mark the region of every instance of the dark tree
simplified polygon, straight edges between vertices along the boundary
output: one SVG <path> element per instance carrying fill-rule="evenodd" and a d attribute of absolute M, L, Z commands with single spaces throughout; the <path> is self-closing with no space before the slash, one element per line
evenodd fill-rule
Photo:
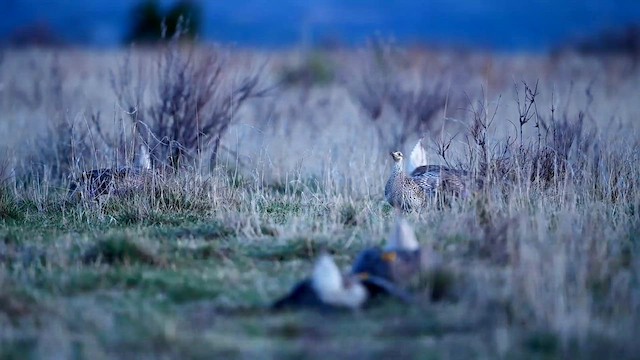
<path fill-rule="evenodd" d="M 126 42 L 139 42 L 148 43 L 160 41 L 169 37 L 175 33 L 178 28 L 179 24 L 182 20 L 181 29 L 184 32 L 183 37 L 193 38 L 200 32 L 201 16 L 201 10 L 199 5 L 194 1 L 183 0 L 178 2 L 166 12 L 163 12 L 157 0 L 146 0 L 133 8 L 131 31 Z M 166 30 L 166 34 L 162 33 Z"/>

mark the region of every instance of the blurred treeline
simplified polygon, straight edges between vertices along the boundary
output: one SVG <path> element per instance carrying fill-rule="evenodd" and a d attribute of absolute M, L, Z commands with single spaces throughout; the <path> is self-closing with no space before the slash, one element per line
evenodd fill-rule
<path fill-rule="evenodd" d="M 181 37 L 185 36 L 192 39 L 200 33 L 202 17 L 202 10 L 199 4 L 195 1 L 185 0 L 178 1 L 167 9 L 163 9 L 159 1 L 153 0 L 146 0 L 133 8 L 131 30 L 125 42 L 148 43 L 155 42 L 168 37 L 175 33 L 180 27 Z"/>

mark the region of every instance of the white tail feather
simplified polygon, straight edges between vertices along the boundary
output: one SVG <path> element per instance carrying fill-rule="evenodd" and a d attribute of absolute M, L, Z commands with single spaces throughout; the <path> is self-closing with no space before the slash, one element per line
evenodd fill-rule
<path fill-rule="evenodd" d="M 414 229 L 412 227 L 406 220 L 403 216 L 398 216 L 395 226 L 392 230 L 385 248 L 387 250 L 401 250 L 414 251 L 419 249 L 419 244 L 415 235 Z"/>
<path fill-rule="evenodd" d="M 323 253 L 317 260 L 313 270 L 312 281 L 313 286 L 317 292 L 321 294 L 339 291 L 343 285 L 342 276 L 339 269 L 329 254 Z"/>
<path fill-rule="evenodd" d="M 410 154 L 409 158 L 407 162 L 407 171 L 409 174 L 414 171 L 417 167 L 421 166 L 426 165 L 427 162 L 426 153 L 422 145 L 422 137 L 416 144 L 412 150 Z"/>
<path fill-rule="evenodd" d="M 145 170 L 149 170 L 151 169 L 151 165 L 150 156 L 148 151 L 145 145 L 140 145 L 135 161 L 135 167 L 139 169 Z"/>
<path fill-rule="evenodd" d="M 346 286 L 342 274 L 330 255 L 323 253 L 316 262 L 311 279 L 313 287 L 320 299 L 327 304 L 355 309 L 361 306 L 367 298 L 367 294 L 366 290 L 362 284 L 358 282 Z"/>

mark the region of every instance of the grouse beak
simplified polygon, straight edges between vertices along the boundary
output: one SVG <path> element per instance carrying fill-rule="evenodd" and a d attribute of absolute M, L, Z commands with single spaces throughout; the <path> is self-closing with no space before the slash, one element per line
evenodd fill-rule
<path fill-rule="evenodd" d="M 366 272 L 363 272 L 356 274 L 356 276 L 359 280 L 363 281 L 368 279 L 370 275 Z"/>
<path fill-rule="evenodd" d="M 395 262 L 397 258 L 397 253 L 395 252 L 386 252 L 382 255 L 382 259 L 386 262 Z"/>

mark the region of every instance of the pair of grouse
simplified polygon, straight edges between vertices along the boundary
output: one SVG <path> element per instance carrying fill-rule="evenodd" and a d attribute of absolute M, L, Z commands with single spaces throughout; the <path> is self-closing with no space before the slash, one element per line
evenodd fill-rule
<path fill-rule="evenodd" d="M 390 235 L 384 248 L 375 247 L 364 250 L 357 257 L 349 273 L 344 276 L 329 254 L 322 253 L 316 261 L 311 277 L 306 279 L 295 285 L 291 291 L 272 305 L 273 309 L 296 308 L 343 309 L 357 309 L 366 305 L 369 300 L 381 296 L 388 296 L 407 303 L 412 303 L 412 296 L 405 290 L 408 282 L 421 272 L 436 265 L 437 261 L 433 253 L 420 246 L 416 239 L 414 231 L 407 221 L 402 217 L 398 217 L 396 224 Z"/>
<path fill-rule="evenodd" d="M 470 178 L 468 172 L 439 165 L 426 165 L 426 156 L 420 140 L 413 149 L 410 155 L 407 173 L 405 172 L 404 155 L 400 152 L 390 152 L 394 162 L 393 170 L 385 186 L 385 198 L 392 206 L 406 211 L 420 209 L 431 199 L 435 198 L 440 193 L 447 193 L 462 197 L 468 197 Z"/>

